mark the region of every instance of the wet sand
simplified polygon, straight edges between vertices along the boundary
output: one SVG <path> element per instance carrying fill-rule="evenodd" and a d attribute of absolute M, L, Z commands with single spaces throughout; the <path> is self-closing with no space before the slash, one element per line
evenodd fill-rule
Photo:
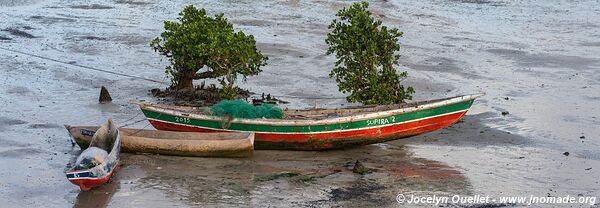
<path fill-rule="evenodd" d="M 395 197 L 398 193 L 426 195 L 480 194 L 494 196 L 600 196 L 600 89 L 600 41 L 600 7 L 596 1 L 471 1 L 449 0 L 417 1 L 371 1 L 371 10 L 388 25 L 396 26 L 403 32 L 400 70 L 410 72 L 406 84 L 416 87 L 415 101 L 486 91 L 486 96 L 477 100 L 468 114 L 461 122 L 442 130 L 402 140 L 344 150 L 322 152 L 256 151 L 252 158 L 236 159 L 194 158 L 123 154 L 122 165 L 110 184 L 89 192 L 81 192 L 67 181 L 63 173 L 65 166 L 76 157 L 80 149 L 72 145 L 62 124 L 98 125 L 109 117 L 119 124 L 150 128 L 137 107 L 127 104 L 132 99 L 155 100 L 149 94 L 148 89 L 167 87 L 159 84 L 72 66 L 65 63 L 94 67 L 164 81 L 163 69 L 166 63 L 148 45 L 149 40 L 161 33 L 163 19 L 173 19 L 186 2 L 147 0 L 85 1 L 46 0 L 13 1 L 0 0 L 0 84 L 0 175 L 0 207 L 65 207 L 218 206 L 298 206 L 319 207 L 343 206 L 358 207 L 371 206 L 398 207 Z M 252 77 L 240 85 L 253 92 L 296 97 L 343 97 L 328 74 L 335 60 L 333 56 L 325 56 L 327 27 L 335 12 L 351 2 L 291 1 L 197 1 L 194 5 L 207 8 L 209 13 L 224 12 L 237 28 L 255 36 L 259 49 L 269 56 L 268 64 L 260 75 Z M 348 106 L 344 99 L 304 99 L 283 97 L 291 108 Z M 112 104 L 96 104 L 100 86 L 107 86 L 113 98 Z M 352 173 L 352 166 L 357 159 L 373 170 L 364 176 Z M 10 49 L 63 61 L 59 63 L 10 51 Z M 486 204 L 487 207 L 520 206 L 509 204 Z M 470 207 L 466 205 L 447 204 L 451 207 Z M 561 206 L 591 207 L 586 204 Z"/>

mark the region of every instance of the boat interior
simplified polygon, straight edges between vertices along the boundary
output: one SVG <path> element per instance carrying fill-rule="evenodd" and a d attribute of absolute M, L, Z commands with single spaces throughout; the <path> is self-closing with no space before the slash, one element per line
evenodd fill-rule
<path fill-rule="evenodd" d="M 243 132 L 230 132 L 208 133 L 183 132 L 167 131 L 154 130 L 146 129 L 140 129 L 120 128 L 119 132 L 122 136 L 126 136 L 141 137 L 151 139 L 178 140 L 233 140 L 248 139 L 251 133 Z M 72 134 L 74 134 L 83 130 L 90 131 L 97 131 L 99 128 L 99 126 L 69 126 L 68 129 Z"/>
<path fill-rule="evenodd" d="M 116 128 L 113 124 L 111 119 L 101 126 L 105 128 L 101 129 L 100 128 L 102 127 L 98 127 L 93 131 L 95 131 L 94 135 L 93 135 L 89 146 L 92 147 L 97 147 L 103 149 L 109 153 L 111 153 L 112 150 L 117 136 Z M 101 132 L 97 131 L 100 129 Z"/>

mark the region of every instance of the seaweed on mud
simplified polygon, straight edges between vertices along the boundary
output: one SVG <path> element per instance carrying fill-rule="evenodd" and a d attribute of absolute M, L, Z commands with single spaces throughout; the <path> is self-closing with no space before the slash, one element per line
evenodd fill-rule
<path fill-rule="evenodd" d="M 463 3 L 480 4 L 486 4 L 499 3 L 497 2 L 496 2 L 488 0 L 451 0 L 451 1 Z"/>
<path fill-rule="evenodd" d="M 29 18 L 29 20 L 33 20 L 38 21 L 41 23 L 45 24 L 64 23 L 70 23 L 78 21 L 76 19 L 61 17 L 49 17 L 45 16 L 35 15 Z"/>
<path fill-rule="evenodd" d="M 483 0 L 452 0 L 450 1 L 462 3 L 475 4 L 485 5 L 496 6 L 501 6 L 505 5 L 505 3 L 497 1 Z"/>
<path fill-rule="evenodd" d="M 363 199 L 367 200 L 372 199 L 369 195 L 377 190 L 381 190 L 386 187 L 378 183 L 370 182 L 360 182 L 349 188 L 335 188 L 330 191 L 331 197 L 329 198 L 333 201 L 346 201 L 354 199 Z"/>
<path fill-rule="evenodd" d="M 531 53 L 524 51 L 511 49 L 493 48 L 491 49 L 487 49 L 486 51 L 504 58 L 512 60 L 517 64 L 524 67 L 532 67 L 555 68 L 568 68 L 576 70 L 588 69 L 592 69 L 596 63 L 600 62 L 600 60 L 592 58 L 577 56 L 566 55 L 550 53 Z"/>
<path fill-rule="evenodd" d="M 481 4 L 487 4 L 492 3 L 492 1 L 484 0 L 452 0 L 452 1 L 464 3 L 468 3 Z"/>
<path fill-rule="evenodd" d="M 22 120 L 14 119 L 6 117 L 0 117 L 0 131 L 3 131 L 10 128 L 7 127 L 17 125 L 27 124 L 28 122 Z"/>
<path fill-rule="evenodd" d="M 34 38 L 36 37 L 31 34 L 26 32 L 18 29 L 16 28 L 7 28 L 2 30 L 5 31 L 9 33 L 14 36 L 28 38 Z"/>
<path fill-rule="evenodd" d="M 14 119 L 6 117 L 0 117 L 0 126 L 4 126 L 19 125 L 29 123 L 27 122 L 22 120 Z"/>
<path fill-rule="evenodd" d="M 8 93 L 11 94 L 16 94 L 23 95 L 28 93 L 32 91 L 28 89 L 28 88 L 20 86 L 14 86 L 16 87 L 11 87 L 5 91 Z"/>
<path fill-rule="evenodd" d="M 113 2 L 116 2 L 114 3 L 121 4 L 138 5 L 138 6 L 143 5 L 148 5 L 153 3 L 141 1 L 124 0 L 117 0 Z"/>
<path fill-rule="evenodd" d="M 105 41 L 109 40 L 108 38 L 95 36 L 91 35 L 83 35 L 81 36 L 76 36 L 65 38 L 67 40 L 88 40 L 101 41 Z"/>
<path fill-rule="evenodd" d="M 27 147 L 29 148 L 23 148 L 4 150 L 6 151 L 0 151 L 0 157 L 3 158 L 20 158 L 24 156 L 24 155 L 28 155 L 28 156 L 40 154 L 44 152 L 44 151 L 35 148 L 31 148 Z"/>
<path fill-rule="evenodd" d="M 319 207 L 324 205 L 327 206 L 331 206 L 331 203 L 337 203 L 344 204 L 349 201 L 362 202 L 368 201 L 370 204 L 385 207 L 389 206 L 393 203 L 395 203 L 395 200 L 386 197 L 385 194 L 378 193 L 374 193 L 387 188 L 382 185 L 372 181 L 359 181 L 351 187 L 343 188 L 345 187 L 336 188 L 332 189 L 329 193 L 330 197 L 326 199 L 308 202 L 307 206 L 314 206 Z"/>
<path fill-rule="evenodd" d="M 276 173 L 270 174 L 260 175 L 255 178 L 255 181 L 259 181 L 261 182 L 275 180 L 283 178 L 287 178 L 294 177 L 300 175 L 299 173 L 289 172 L 279 172 L 281 173 Z"/>
<path fill-rule="evenodd" d="M 78 38 L 81 38 L 79 39 L 90 40 L 103 40 L 101 41 L 109 40 L 107 38 L 94 36 L 82 36 Z"/>
<path fill-rule="evenodd" d="M 104 5 L 96 4 L 92 4 L 90 5 L 76 5 L 70 6 L 70 8 L 79 9 L 111 9 L 114 7 Z"/>
<path fill-rule="evenodd" d="M 30 124 L 28 127 L 31 129 L 46 129 L 55 128 L 59 129 L 63 127 L 63 126 L 57 124 L 47 123 L 36 123 L 34 124 Z"/>
<path fill-rule="evenodd" d="M 21 6 L 31 4 L 32 4 L 42 1 L 40 0 L 3 0 L 5 1 L 0 1 L 0 7 L 4 6 L 8 7 L 17 6 Z"/>
<path fill-rule="evenodd" d="M 0 36 L 0 41 L 5 40 L 12 40 L 12 39 L 4 36 Z"/>

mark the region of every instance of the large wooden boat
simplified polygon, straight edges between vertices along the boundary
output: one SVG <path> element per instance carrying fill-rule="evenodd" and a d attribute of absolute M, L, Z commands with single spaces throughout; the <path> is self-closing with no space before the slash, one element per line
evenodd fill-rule
<path fill-rule="evenodd" d="M 88 169 L 78 169 L 76 166 L 72 167 L 65 172 L 67 179 L 72 183 L 79 186 L 81 190 L 87 190 L 107 183 L 114 173 L 118 165 L 120 157 L 120 137 L 119 132 L 116 127 L 115 128 L 110 119 L 100 129 L 90 136 L 89 146 L 81 147 L 84 149 L 91 147 L 97 147 L 103 149 L 108 153 L 101 164 L 100 164 Z"/>
<path fill-rule="evenodd" d="M 121 147 L 123 152 L 138 153 L 149 153 L 166 155 L 183 156 L 214 157 L 246 157 L 251 156 L 254 148 L 254 133 L 250 132 L 233 132 L 211 133 L 183 132 L 120 128 L 119 130 L 121 137 Z M 94 133 L 100 127 L 96 126 L 73 126 L 65 125 L 74 141 L 81 147 L 87 146 L 90 142 Z"/>
<path fill-rule="evenodd" d="M 473 94 L 442 99 L 410 103 L 388 105 L 366 106 L 330 109 L 285 110 L 285 119 L 247 119 L 211 116 L 207 108 L 198 108 L 136 102 L 151 124 L 157 129 L 175 131 L 200 132 L 225 132 L 240 131 L 255 132 L 255 149 L 313 150 L 337 149 L 351 146 L 378 143 L 416 135 L 432 131 L 446 127 L 456 122 L 465 115 L 475 99 L 484 94 Z"/>

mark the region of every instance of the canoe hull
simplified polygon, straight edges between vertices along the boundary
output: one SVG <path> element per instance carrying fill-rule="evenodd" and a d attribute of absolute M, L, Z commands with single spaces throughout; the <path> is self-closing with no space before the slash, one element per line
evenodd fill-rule
<path fill-rule="evenodd" d="M 72 178 L 68 178 L 69 181 L 74 184 L 80 187 L 80 190 L 86 191 L 91 189 L 102 185 L 108 182 L 112 177 L 115 171 L 118 166 L 118 159 L 115 163 L 115 168 L 111 169 L 110 172 L 109 172 L 102 176 L 97 178 L 91 177 L 77 177 L 76 175 Z M 73 172 L 70 174 L 74 174 Z"/>
<path fill-rule="evenodd" d="M 102 185 L 108 182 L 113 175 L 117 168 L 120 160 L 121 140 L 120 134 L 116 127 L 112 124 L 112 120 L 109 119 L 108 121 L 98 132 L 93 135 L 94 138 L 90 138 L 90 147 L 99 147 L 97 145 L 103 142 L 109 142 L 112 147 L 105 147 L 110 148 L 107 155 L 102 163 L 92 168 L 79 170 L 75 166 L 65 171 L 66 178 L 72 183 L 79 186 L 82 191 L 85 191 Z"/>
<path fill-rule="evenodd" d="M 189 132 L 178 132 L 136 129 L 122 128 L 118 130 L 121 134 L 121 149 L 123 152 L 136 153 L 147 153 L 177 156 L 210 157 L 250 157 L 254 149 L 254 133 L 232 133 L 213 133 L 201 134 Z M 82 148 L 86 148 L 90 142 L 94 133 L 98 128 L 97 126 L 73 126 L 65 125 L 74 141 Z"/>
<path fill-rule="evenodd" d="M 362 117 L 358 116 L 342 118 L 338 120 L 318 121 L 310 121 L 314 123 L 293 123 L 295 120 L 288 120 L 277 123 L 277 121 L 258 121 L 238 120 L 234 119 L 232 123 L 220 128 L 215 123 L 215 119 L 200 115 L 192 115 L 175 111 L 163 110 L 157 108 L 141 106 L 142 110 L 150 122 L 156 129 L 172 131 L 203 132 L 255 131 L 255 149 L 304 150 L 318 150 L 337 149 L 369 144 L 379 143 L 412 136 L 437 130 L 454 124 L 464 116 L 471 105 L 476 96 L 463 96 L 432 104 L 428 106 L 416 106 L 409 109 L 402 109 L 386 112 L 373 113 Z M 263 124 L 266 122 L 273 122 L 270 124 Z M 343 119 L 343 122 L 336 122 Z"/>

